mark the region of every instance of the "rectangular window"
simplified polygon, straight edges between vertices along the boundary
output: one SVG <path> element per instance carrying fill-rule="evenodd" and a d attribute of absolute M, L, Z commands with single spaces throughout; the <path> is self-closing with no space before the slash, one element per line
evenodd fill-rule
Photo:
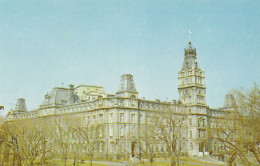
<path fill-rule="evenodd" d="M 189 118 L 189 125 L 192 126 L 192 118 Z"/>
<path fill-rule="evenodd" d="M 121 126 L 120 129 L 120 136 L 124 136 L 125 130 L 125 126 Z"/>
<path fill-rule="evenodd" d="M 112 153 L 113 151 L 114 145 L 111 141 L 110 143 L 109 152 Z"/>
<path fill-rule="evenodd" d="M 102 138 L 103 136 L 103 129 L 101 128 L 99 128 L 99 137 Z"/>
<path fill-rule="evenodd" d="M 144 118 L 142 114 L 140 116 L 140 123 L 143 124 L 144 122 Z"/>
<path fill-rule="evenodd" d="M 204 150 L 204 143 L 200 142 L 199 145 L 199 152 L 203 152 Z"/>
<path fill-rule="evenodd" d="M 124 122 L 124 113 L 120 113 L 119 117 L 119 121 L 122 122 Z"/>
<path fill-rule="evenodd" d="M 86 122 L 89 123 L 90 123 L 90 116 L 87 116 L 86 118 Z"/>
<path fill-rule="evenodd" d="M 96 115 L 93 115 L 93 123 L 96 123 Z"/>
<path fill-rule="evenodd" d="M 99 114 L 99 123 L 103 123 L 103 114 Z"/>
<path fill-rule="evenodd" d="M 151 124 L 151 118 L 148 114 L 146 117 L 147 121 L 147 124 Z"/>
<path fill-rule="evenodd" d="M 205 132 L 205 130 L 199 130 L 199 137 L 202 138 L 206 137 Z"/>
<path fill-rule="evenodd" d="M 131 114 L 131 123 L 134 123 L 135 121 L 135 114 Z"/>
<path fill-rule="evenodd" d="M 135 137 L 136 133 L 136 128 L 133 126 L 131 126 L 130 129 L 130 133 L 132 137 Z"/>
<path fill-rule="evenodd" d="M 124 152 L 124 146 L 123 142 L 120 142 L 119 145 L 119 150 L 120 152 Z"/>
<path fill-rule="evenodd" d="M 109 126 L 109 133 L 110 137 L 113 137 L 113 126 Z"/>
<path fill-rule="evenodd" d="M 110 113 L 109 116 L 109 122 L 113 122 L 113 113 Z"/>
<path fill-rule="evenodd" d="M 182 126 L 185 125 L 185 120 L 183 116 L 181 119 L 181 124 Z"/>
<path fill-rule="evenodd" d="M 103 148 L 103 144 L 101 142 L 99 145 L 99 152 L 102 152 Z"/>
<path fill-rule="evenodd" d="M 208 152 L 208 144 L 206 143 L 204 144 L 205 148 L 205 152 Z"/>

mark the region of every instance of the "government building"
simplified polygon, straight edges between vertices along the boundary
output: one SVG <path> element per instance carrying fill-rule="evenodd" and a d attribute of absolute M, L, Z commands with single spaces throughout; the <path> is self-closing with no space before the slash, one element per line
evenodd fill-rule
<path fill-rule="evenodd" d="M 77 85 L 79 86 L 70 85 L 66 88 L 62 87 L 54 87 L 51 92 L 47 93 L 44 97 L 43 101 L 37 110 L 27 110 L 26 106 L 25 99 L 21 98 L 18 99 L 15 109 L 9 111 L 7 121 L 14 121 L 19 120 L 68 116 L 75 117 L 79 117 L 88 125 L 93 125 L 98 124 L 103 126 L 99 141 L 95 147 L 96 156 L 106 156 L 109 158 L 129 158 L 129 155 L 134 154 L 131 151 L 133 140 L 143 141 L 142 133 L 146 132 L 140 129 L 146 126 L 153 125 L 152 115 L 163 113 L 168 110 L 172 110 L 172 115 L 181 121 L 183 127 L 177 140 L 177 149 L 185 155 L 198 156 L 208 155 L 218 151 L 219 146 L 215 145 L 208 132 L 209 128 L 214 128 L 215 122 L 219 119 L 226 116 L 235 104 L 233 95 L 226 95 L 224 107 L 220 109 L 211 109 L 206 103 L 205 71 L 199 65 L 197 58 L 196 48 L 189 42 L 187 47 L 184 50 L 184 60 L 181 68 L 178 72 L 178 85 L 179 99 L 171 102 L 165 102 L 158 100 L 152 101 L 139 98 L 137 88 L 135 86 L 133 74 L 123 74 L 120 79 L 118 91 L 114 94 L 106 94 L 102 86 L 86 85 Z M 164 143 L 158 140 L 158 151 L 162 154 L 167 151 Z M 142 152 L 137 148 L 136 156 Z M 72 144 L 70 148 L 74 148 Z"/>

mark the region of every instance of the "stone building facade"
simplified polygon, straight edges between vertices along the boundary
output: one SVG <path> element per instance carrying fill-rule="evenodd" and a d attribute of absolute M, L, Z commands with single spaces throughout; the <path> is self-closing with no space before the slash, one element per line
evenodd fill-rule
<path fill-rule="evenodd" d="M 106 156 L 110 158 L 128 158 L 131 150 L 131 141 L 135 139 L 141 139 L 140 127 L 151 124 L 151 114 L 158 113 L 168 109 L 174 110 L 174 114 L 183 120 L 185 128 L 182 132 L 178 144 L 180 151 L 187 155 L 199 155 L 197 156 L 207 155 L 214 149 L 214 145 L 208 136 L 208 128 L 212 126 L 211 124 L 216 119 L 225 116 L 225 113 L 232 109 L 233 99 L 230 95 L 226 97 L 225 108 L 216 110 L 209 108 L 206 104 L 206 95 L 205 76 L 204 71 L 198 66 L 196 48 L 189 42 L 187 47 L 184 50 L 184 61 L 181 69 L 178 73 L 179 87 L 178 85 L 179 95 L 179 100 L 174 100 L 171 102 L 163 102 L 159 100 L 152 101 L 139 98 L 134 82 L 133 75 L 129 74 L 122 74 L 119 88 L 115 95 L 106 94 L 102 86 L 80 85 L 76 87 L 70 84 L 68 88 L 60 87 L 55 87 L 51 92 L 46 94 L 42 103 L 37 110 L 27 111 L 25 101 L 23 98 L 18 99 L 15 110 L 10 110 L 8 116 L 8 121 L 13 121 L 23 119 L 32 119 L 44 117 L 53 117 L 67 115 L 74 117 L 80 117 L 88 124 L 102 124 L 104 127 L 101 140 L 97 146 L 97 154 Z M 165 148 L 163 144 L 159 144 L 161 153 L 165 152 Z"/>

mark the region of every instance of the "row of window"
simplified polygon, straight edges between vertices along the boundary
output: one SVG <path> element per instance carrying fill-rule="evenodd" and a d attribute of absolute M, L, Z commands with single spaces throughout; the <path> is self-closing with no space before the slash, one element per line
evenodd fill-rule
<path fill-rule="evenodd" d="M 185 77 L 187 78 L 181 78 L 179 81 L 180 85 L 184 85 L 195 84 L 204 84 L 204 80 L 202 78 L 198 77 L 196 77 L 194 81 L 192 78 L 193 77 L 187 77 L 189 78 Z"/>
<path fill-rule="evenodd" d="M 92 122 L 95 123 L 103 123 L 104 121 L 104 114 L 99 114 L 97 115 L 92 115 Z M 136 123 L 137 121 L 137 115 L 135 113 L 131 113 L 130 116 L 130 123 Z M 125 113 L 119 113 L 119 122 L 126 122 L 126 117 Z M 115 120 L 114 113 L 109 113 L 109 122 L 114 122 Z M 86 116 L 86 122 L 89 123 L 91 122 L 91 116 Z M 144 123 L 143 115 L 141 113 L 140 118 L 140 123 Z"/>
<path fill-rule="evenodd" d="M 189 96 L 187 97 L 183 96 L 183 99 L 184 103 L 191 104 L 194 102 L 196 102 L 194 98 L 191 97 L 193 96 Z M 204 102 L 204 96 L 197 96 L 197 103 L 199 104 L 203 104 Z"/>
<path fill-rule="evenodd" d="M 94 149 L 95 152 L 103 152 L 105 149 L 105 143 L 101 142 L 97 142 Z M 162 152 L 166 152 L 166 145 L 164 144 L 157 144 L 153 147 L 156 149 L 157 149 Z M 114 142 L 110 142 L 109 145 L 109 149 L 108 149 L 110 153 L 116 152 L 116 144 Z M 126 149 L 126 144 L 124 142 L 120 142 L 119 145 L 119 152 L 124 153 Z M 186 150 L 186 145 L 185 143 L 181 143 L 177 145 L 177 146 L 180 151 L 182 151 Z M 71 144 L 68 148 L 69 151 L 72 151 L 78 148 L 76 145 Z M 205 144 L 200 143 L 199 145 L 200 151 L 203 151 L 204 148 L 207 149 L 207 146 L 206 148 Z M 83 147 L 81 147 L 81 151 L 84 152 L 88 151 L 88 149 Z M 194 143 L 190 142 L 190 149 L 188 150 L 193 150 L 193 144 Z M 60 151 L 60 150 L 61 149 L 57 150 Z"/>

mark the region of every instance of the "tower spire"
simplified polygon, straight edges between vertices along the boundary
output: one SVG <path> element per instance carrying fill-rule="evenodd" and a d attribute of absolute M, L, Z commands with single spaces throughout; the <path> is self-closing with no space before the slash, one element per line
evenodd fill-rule
<path fill-rule="evenodd" d="M 187 69 L 195 68 L 199 68 L 197 61 L 196 50 L 196 48 L 192 45 L 190 41 L 189 41 L 188 45 L 184 50 L 185 54 L 183 55 L 185 55 L 183 63 L 182 70 Z"/>
<path fill-rule="evenodd" d="M 190 41 L 189 41 L 188 45 L 184 50 L 184 59 L 182 69 L 178 72 L 179 78 L 178 76 L 179 81 L 179 85 L 178 90 L 179 88 L 179 93 L 180 101 L 184 104 L 191 106 L 198 105 L 204 107 L 206 103 L 206 99 L 205 96 L 206 92 L 204 71 L 199 67 L 197 60 L 196 48 L 192 45 Z"/>

